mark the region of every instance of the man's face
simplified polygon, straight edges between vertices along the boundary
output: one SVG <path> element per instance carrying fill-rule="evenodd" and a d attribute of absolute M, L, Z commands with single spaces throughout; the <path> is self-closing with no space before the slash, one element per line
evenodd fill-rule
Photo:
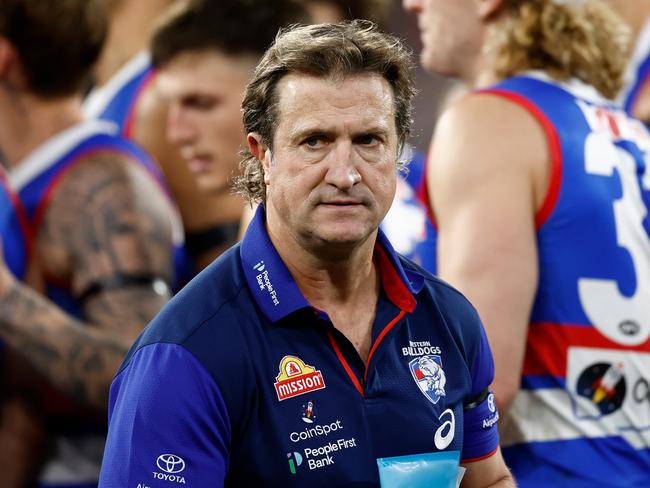
<path fill-rule="evenodd" d="M 421 64 L 426 70 L 446 75 L 460 75 L 463 70 L 461 64 L 471 62 L 476 52 L 480 50 L 480 38 L 478 34 L 481 30 L 481 25 L 478 18 L 476 0 L 403 0 L 404 8 L 416 14 L 422 43 L 422 50 L 420 54 Z"/>
<path fill-rule="evenodd" d="M 374 233 L 388 210 L 394 197 L 396 182 L 397 135 L 394 119 L 394 106 L 392 89 L 385 79 L 377 75 L 356 75 L 338 81 L 301 74 L 289 74 L 280 80 L 276 88 L 279 101 L 277 111 L 278 119 L 273 141 L 273 150 L 264 151 L 263 162 L 265 171 L 267 222 L 270 234 L 280 239 L 290 236 L 304 248 L 321 248 L 325 243 L 333 252 L 338 247 L 348 249 L 362 243 Z"/>
<path fill-rule="evenodd" d="M 170 102 L 167 126 L 167 137 L 173 144 L 177 145 L 200 187 L 211 192 L 219 192 L 228 188 L 229 180 L 236 171 L 240 159 L 238 152 L 244 140 L 240 108 L 243 92 L 256 60 L 251 57 L 234 58 L 212 49 L 182 53 L 161 68 L 158 81 L 161 93 Z"/>
<path fill-rule="evenodd" d="M 323 23 L 337 23 L 345 20 L 345 16 L 338 5 L 333 2 L 327 0 L 317 1 L 312 0 L 312 1 L 307 2 L 306 6 L 312 23 L 316 24 Z"/>

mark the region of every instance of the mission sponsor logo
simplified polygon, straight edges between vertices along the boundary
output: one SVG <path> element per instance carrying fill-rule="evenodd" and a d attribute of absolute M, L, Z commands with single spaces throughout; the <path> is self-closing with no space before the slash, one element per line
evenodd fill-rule
<path fill-rule="evenodd" d="M 446 382 L 446 376 L 442 367 L 441 357 L 438 355 L 426 355 L 412 359 L 409 363 L 409 369 L 416 384 L 427 399 L 436 405 L 441 397 L 446 396 L 445 388 Z"/>
<path fill-rule="evenodd" d="M 279 373 L 274 384 L 278 400 L 282 401 L 296 396 L 326 388 L 322 373 L 313 367 L 306 364 L 298 357 L 288 355 L 281 360 L 279 368 Z"/>
<path fill-rule="evenodd" d="M 588 347 L 571 347 L 568 352 L 566 385 L 571 401 L 571 412 L 576 419 L 597 425 L 603 436 L 615 433 L 620 436 L 636 449 L 647 449 L 648 445 L 647 433 L 650 432 L 650 353 L 643 351 L 624 350 Z"/>

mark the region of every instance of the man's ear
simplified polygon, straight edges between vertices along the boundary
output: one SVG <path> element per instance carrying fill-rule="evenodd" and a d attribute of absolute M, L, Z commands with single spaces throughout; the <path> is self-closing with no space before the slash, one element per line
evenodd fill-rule
<path fill-rule="evenodd" d="M 504 5 L 504 0 L 476 0 L 477 4 L 477 11 L 479 18 L 484 20 L 489 18 L 495 16 L 498 12 Z"/>
<path fill-rule="evenodd" d="M 264 170 L 264 178 L 265 184 L 269 185 L 269 173 L 271 166 L 271 160 L 272 158 L 271 151 L 267 144 L 264 142 L 262 136 L 258 133 L 252 132 L 247 135 L 247 141 L 251 154 L 262 163 L 262 166 Z"/>

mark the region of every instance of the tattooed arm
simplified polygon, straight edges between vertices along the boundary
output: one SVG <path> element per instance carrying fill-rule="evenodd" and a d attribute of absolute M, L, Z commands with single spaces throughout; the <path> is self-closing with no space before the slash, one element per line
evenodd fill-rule
<path fill-rule="evenodd" d="M 36 253 L 47 275 L 67 284 L 83 311 L 84 322 L 71 317 L 50 301 L 13 279 L 2 263 L 0 271 L 0 337 L 23 354 L 39 372 L 58 389 L 82 404 L 106 408 L 110 381 L 120 362 L 137 335 L 169 298 L 168 284 L 172 273 L 172 249 L 169 205 L 159 188 L 140 166 L 128 161 L 127 156 L 114 152 L 94 153 L 66 173 L 52 195 L 36 238 Z"/>

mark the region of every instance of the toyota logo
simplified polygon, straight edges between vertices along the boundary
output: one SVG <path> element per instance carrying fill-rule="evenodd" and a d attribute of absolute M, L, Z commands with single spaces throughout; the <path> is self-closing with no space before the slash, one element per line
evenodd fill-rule
<path fill-rule="evenodd" d="M 162 454 L 157 458 L 156 463 L 160 470 L 170 474 L 174 474 L 182 472 L 185 468 L 185 461 L 177 455 L 171 454 Z"/>

